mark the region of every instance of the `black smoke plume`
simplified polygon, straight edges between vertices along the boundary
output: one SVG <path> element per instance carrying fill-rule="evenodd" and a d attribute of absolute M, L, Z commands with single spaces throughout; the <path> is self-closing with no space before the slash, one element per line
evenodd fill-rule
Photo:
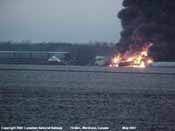
<path fill-rule="evenodd" d="M 149 54 L 156 60 L 164 60 L 166 61 L 175 60 L 175 0 L 124 0 L 123 2 L 123 6 L 124 8 L 119 12 L 118 16 L 121 20 L 121 25 L 122 23 L 123 30 L 121 33 L 121 38 L 117 46 L 119 50 L 119 51 L 124 52 L 130 49 L 130 48 L 134 48 L 136 49 L 142 46 L 147 42 L 151 42 L 155 44 L 151 47 Z"/>

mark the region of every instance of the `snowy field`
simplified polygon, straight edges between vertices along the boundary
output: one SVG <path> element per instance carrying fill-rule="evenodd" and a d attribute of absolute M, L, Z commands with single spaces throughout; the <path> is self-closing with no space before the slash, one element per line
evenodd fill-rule
<path fill-rule="evenodd" d="M 130 126 L 137 127 L 137 130 L 143 130 L 147 131 L 152 130 L 164 130 L 175 129 L 175 72 L 175 68 L 155 68 L 157 67 L 143 69 L 123 68 L 91 67 L 69 66 L 23 65 L 0 65 L 0 125 L 10 126 L 14 125 L 19 126 L 19 125 L 26 126 L 63 126 L 64 130 L 69 130 L 70 126 L 106 126 L 110 128 L 110 130 L 121 130 L 123 126 Z"/>

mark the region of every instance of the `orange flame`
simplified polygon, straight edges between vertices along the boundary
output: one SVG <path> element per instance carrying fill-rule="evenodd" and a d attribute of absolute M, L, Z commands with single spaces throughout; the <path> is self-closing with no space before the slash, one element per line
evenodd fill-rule
<path fill-rule="evenodd" d="M 148 52 L 150 48 L 153 44 L 152 43 L 148 44 L 140 49 L 140 51 L 133 51 L 135 52 L 130 55 L 129 56 L 124 53 L 123 55 L 121 54 L 120 53 L 112 58 L 112 63 L 111 61 L 110 67 L 118 67 L 122 64 L 124 64 L 124 66 L 131 67 L 140 68 L 144 68 L 148 66 L 153 63 L 153 59 L 148 56 Z"/>

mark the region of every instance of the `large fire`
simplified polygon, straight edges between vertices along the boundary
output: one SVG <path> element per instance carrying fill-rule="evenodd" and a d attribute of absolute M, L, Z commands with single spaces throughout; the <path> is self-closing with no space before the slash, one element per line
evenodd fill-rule
<path fill-rule="evenodd" d="M 111 61 L 110 67 L 117 67 L 122 66 L 131 67 L 140 68 L 144 68 L 152 64 L 153 62 L 153 60 L 150 56 L 149 58 L 148 52 L 150 48 L 153 44 L 151 43 L 144 45 L 142 48 L 136 51 L 135 49 L 134 51 L 132 50 L 126 51 L 126 52 L 122 54 L 120 53 L 115 56 L 112 59 L 112 63 Z"/>

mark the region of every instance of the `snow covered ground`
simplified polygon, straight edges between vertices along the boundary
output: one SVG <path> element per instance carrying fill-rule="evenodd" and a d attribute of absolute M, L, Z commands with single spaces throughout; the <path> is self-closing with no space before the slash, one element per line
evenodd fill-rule
<path fill-rule="evenodd" d="M 17 126 L 21 125 L 28 126 L 63 126 L 64 130 L 69 130 L 69 126 L 109 126 L 111 131 L 121 130 L 123 126 L 131 126 L 135 127 L 139 130 L 147 131 L 152 130 L 161 130 L 175 129 L 174 125 L 175 121 L 175 68 L 161 68 L 151 67 L 144 69 L 122 68 L 92 67 L 68 66 L 52 66 L 30 65 L 0 65 L 0 125 L 12 126 L 16 125 Z"/>

